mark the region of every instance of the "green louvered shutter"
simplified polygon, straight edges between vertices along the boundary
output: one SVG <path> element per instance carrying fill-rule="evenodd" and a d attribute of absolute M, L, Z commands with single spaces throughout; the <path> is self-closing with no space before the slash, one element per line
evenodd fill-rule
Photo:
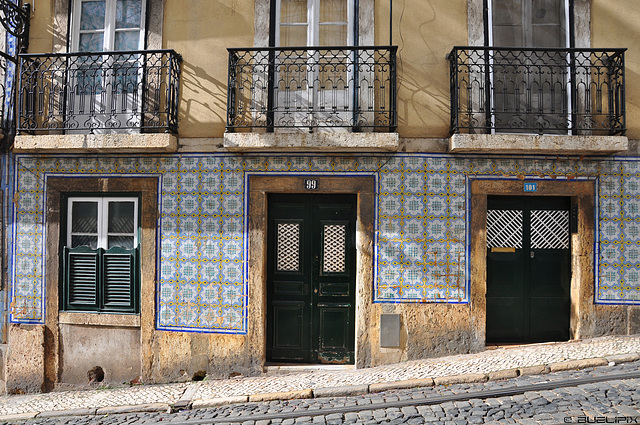
<path fill-rule="evenodd" d="M 114 310 L 130 312 L 135 312 L 137 304 L 136 299 L 137 289 L 137 260 L 137 249 L 128 250 L 117 247 L 104 252 L 102 257 L 103 269 L 103 309 L 111 311 Z"/>
<path fill-rule="evenodd" d="M 98 309 L 98 290 L 100 263 L 100 250 L 94 250 L 84 246 L 71 249 L 65 247 L 65 287 L 64 308 L 71 310 L 94 310 Z"/>

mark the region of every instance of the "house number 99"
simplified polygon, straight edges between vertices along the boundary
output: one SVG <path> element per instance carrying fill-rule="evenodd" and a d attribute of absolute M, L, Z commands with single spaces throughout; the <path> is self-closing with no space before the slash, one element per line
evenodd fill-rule
<path fill-rule="evenodd" d="M 317 190 L 318 188 L 318 180 L 316 179 L 305 179 L 304 182 L 304 189 L 307 190 Z"/>

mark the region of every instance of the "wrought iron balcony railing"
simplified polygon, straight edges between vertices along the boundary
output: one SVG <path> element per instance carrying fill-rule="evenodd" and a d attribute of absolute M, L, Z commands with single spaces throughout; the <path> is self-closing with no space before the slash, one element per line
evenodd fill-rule
<path fill-rule="evenodd" d="M 381 47 L 322 47 L 229 49 L 227 131 L 262 128 L 272 131 L 279 128 L 304 128 L 310 131 L 320 127 L 343 127 L 358 131 L 395 131 L 397 124 L 396 93 L 396 46 Z"/>
<path fill-rule="evenodd" d="M 13 95 L 15 92 L 12 87 L 13 83 L 12 77 L 15 73 L 16 66 L 15 59 L 5 53 L 0 51 L 0 136 L 0 140 L 3 140 L 13 133 L 13 110 L 14 100 Z M 0 142 L 0 147 L 6 147 L 6 143 Z"/>
<path fill-rule="evenodd" d="M 18 132 L 35 133 L 61 131 L 70 133 L 153 132 L 169 131 L 177 134 L 179 87 L 182 57 L 172 50 L 157 50 L 153 51 L 130 51 L 91 53 L 49 54 L 20 54 L 19 96 L 17 102 L 17 128 Z"/>
<path fill-rule="evenodd" d="M 626 130 L 625 114 L 624 49 L 563 49 L 539 48 L 462 47 L 454 47 L 449 56 L 451 75 L 451 133 L 489 133 L 493 132 L 588 135 L 623 135 Z"/>

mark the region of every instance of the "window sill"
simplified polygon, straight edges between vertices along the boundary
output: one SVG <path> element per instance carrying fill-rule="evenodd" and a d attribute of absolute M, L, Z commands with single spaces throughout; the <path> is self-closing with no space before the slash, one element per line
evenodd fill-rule
<path fill-rule="evenodd" d="M 90 326 L 132 327 L 140 328 L 140 315 L 126 314 L 101 313 L 81 312 L 59 312 L 58 319 L 59 324 L 81 325 Z"/>

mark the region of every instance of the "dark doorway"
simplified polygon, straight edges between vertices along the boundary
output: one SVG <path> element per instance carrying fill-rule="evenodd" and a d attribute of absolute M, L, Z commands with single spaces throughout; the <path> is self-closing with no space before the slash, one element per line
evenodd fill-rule
<path fill-rule="evenodd" d="M 525 197 L 489 196 L 487 200 L 487 324 L 487 342 L 510 343 L 560 341 L 569 339 L 570 315 L 570 291 L 571 263 L 569 213 L 571 202 L 569 197 Z"/>
<path fill-rule="evenodd" d="M 267 362 L 354 364 L 355 339 L 355 225 L 357 209 L 357 195 L 331 194 L 269 194 L 268 200 L 267 307 Z"/>

